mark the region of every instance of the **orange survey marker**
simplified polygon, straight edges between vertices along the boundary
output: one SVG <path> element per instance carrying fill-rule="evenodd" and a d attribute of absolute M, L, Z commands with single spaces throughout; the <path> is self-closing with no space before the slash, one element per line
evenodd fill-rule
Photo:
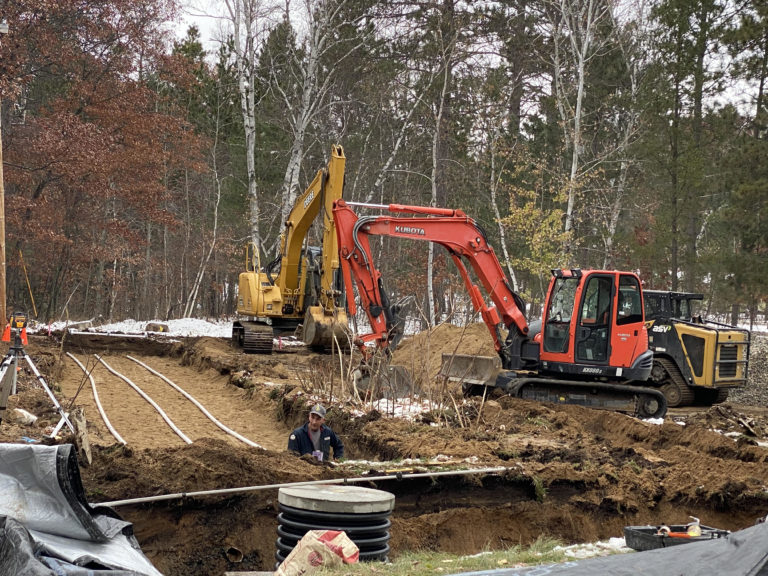
<path fill-rule="evenodd" d="M 5 327 L 2 340 L 11 343 L 8 352 L 0 365 L 0 385 L 11 382 L 11 389 L 15 395 L 17 373 L 20 369 L 19 364 L 20 360 L 25 360 L 38 382 L 43 388 L 61 417 L 60 421 L 49 436 L 54 437 L 65 423 L 74 434 L 75 429 L 61 405 L 30 358 L 24 351 L 22 345 L 28 344 L 27 333 L 27 316 L 23 313 L 14 312 L 10 316 L 9 320 Z M 12 377 L 6 379 L 6 375 L 10 369 Z"/>
<path fill-rule="evenodd" d="M 3 342 L 11 342 L 11 331 L 19 331 L 20 340 L 23 345 L 28 345 L 28 340 L 26 328 L 27 326 L 27 319 L 26 314 L 15 312 L 12 313 L 3 333 L 2 338 Z"/>

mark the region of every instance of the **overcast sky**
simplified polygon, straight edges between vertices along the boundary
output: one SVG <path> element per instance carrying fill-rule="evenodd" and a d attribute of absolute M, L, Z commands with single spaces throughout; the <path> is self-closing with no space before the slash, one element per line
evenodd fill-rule
<path fill-rule="evenodd" d="M 213 15 L 225 8 L 223 0 L 199 0 L 195 1 L 182 2 L 181 16 L 182 20 L 177 27 L 177 37 L 180 39 L 186 36 L 186 32 L 190 25 L 196 25 L 200 31 L 201 39 L 205 49 L 209 52 L 215 52 L 218 48 L 219 43 L 217 39 L 220 35 L 219 30 L 220 24 L 220 20 Z"/>

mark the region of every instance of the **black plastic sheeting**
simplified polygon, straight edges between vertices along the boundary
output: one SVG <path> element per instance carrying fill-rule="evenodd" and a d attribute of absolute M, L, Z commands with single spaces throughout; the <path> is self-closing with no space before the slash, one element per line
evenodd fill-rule
<path fill-rule="evenodd" d="M 0 575 L 59 576 L 86 576 L 103 574 L 113 576 L 162 576 L 142 553 L 133 533 L 131 524 L 122 520 L 112 509 L 104 507 L 93 508 L 86 502 L 73 445 L 45 446 L 17 444 L 0 444 Z"/>
<path fill-rule="evenodd" d="M 600 575 L 623 576 L 691 576 L 714 575 L 741 576 L 768 576 L 768 523 L 762 523 L 725 536 L 720 539 L 634 553 L 630 553 L 550 565 L 544 565 L 515 569 L 506 569 L 466 572 L 453 576 L 593 576 Z"/>
<path fill-rule="evenodd" d="M 15 575 L 34 576 L 96 576 L 102 574 L 112 576 L 136 576 L 142 573 L 131 570 L 124 570 L 104 567 L 98 568 L 98 562 L 91 562 L 86 566 L 78 566 L 58 558 L 46 556 L 44 548 L 38 545 L 24 526 L 12 518 L 5 516 L 0 516 L 0 575 L 7 576 Z"/>

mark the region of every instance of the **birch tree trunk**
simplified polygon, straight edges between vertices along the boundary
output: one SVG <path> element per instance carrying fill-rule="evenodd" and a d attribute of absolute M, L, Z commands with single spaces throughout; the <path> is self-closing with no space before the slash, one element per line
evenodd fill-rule
<path fill-rule="evenodd" d="M 432 140 L 431 205 L 436 206 L 438 202 L 439 186 L 439 155 L 443 115 L 451 78 L 449 62 L 452 52 L 452 42 L 450 47 L 444 54 L 442 71 L 443 81 L 434 119 L 435 123 Z M 434 294 L 434 243 L 430 242 L 428 251 L 427 274 L 428 318 L 431 327 L 436 325 L 436 314 Z"/>
<path fill-rule="evenodd" d="M 490 166 L 489 185 L 491 197 L 491 203 L 495 219 L 498 225 L 501 249 L 509 275 L 513 291 L 518 292 L 519 288 L 515 272 L 511 264 L 511 261 L 506 243 L 506 235 L 504 227 L 501 222 L 502 218 L 498 207 L 497 200 L 499 181 L 501 177 L 497 172 L 496 163 L 496 149 L 500 134 L 497 126 L 490 139 L 488 151 L 490 158 Z"/>
<path fill-rule="evenodd" d="M 188 296 L 184 310 L 184 317 L 192 317 L 194 312 L 200 289 L 207 267 L 216 246 L 217 241 L 218 221 L 218 210 L 222 194 L 221 189 L 221 178 L 218 171 L 217 157 L 220 128 L 219 119 L 220 117 L 217 110 L 215 124 L 214 139 L 211 154 L 211 166 L 213 181 L 215 188 L 215 196 L 213 207 L 211 240 L 207 253 L 203 255 L 200 262 Z"/>
<path fill-rule="evenodd" d="M 405 141 L 406 133 L 412 126 L 411 119 L 415 111 L 422 103 L 422 93 L 418 97 L 414 98 L 412 104 L 409 108 L 397 134 L 389 155 L 384 163 L 379 170 L 374 183 L 371 189 L 365 197 L 364 202 L 369 203 L 373 198 L 374 194 L 379 193 L 386 179 L 388 173 L 397 156 L 402 145 Z M 429 85 L 433 82 L 430 80 Z"/>
<path fill-rule="evenodd" d="M 597 28 L 609 14 L 608 6 L 601 0 L 560 0 L 559 4 L 553 12 L 555 16 L 552 25 L 555 49 L 554 68 L 554 78 L 559 110 L 566 135 L 566 143 L 570 142 L 571 154 L 567 190 L 567 204 L 564 231 L 568 234 L 574 227 L 574 213 L 582 160 L 585 87 L 588 64 L 599 48 L 599 43 L 595 43 L 595 34 Z M 567 85 L 562 78 L 560 55 L 561 43 L 575 77 L 576 91 L 572 93 L 570 81 Z"/>
<path fill-rule="evenodd" d="M 627 184 L 629 177 L 629 171 L 634 163 L 633 159 L 628 157 L 630 146 L 636 136 L 640 122 L 640 114 L 638 110 L 639 70 L 645 68 L 649 52 L 646 43 L 647 35 L 645 31 L 646 26 L 645 17 L 642 10 L 637 11 L 637 28 L 632 35 L 625 36 L 618 34 L 619 44 L 624 61 L 627 67 L 630 86 L 628 109 L 626 117 L 619 127 L 620 133 L 620 140 L 616 150 L 621 158 L 619 173 L 614 187 L 615 191 L 604 238 L 605 253 L 603 263 L 603 269 L 609 269 L 613 266 L 614 252 L 614 240 L 618 227 L 621 210 L 625 201 Z M 616 15 L 612 13 L 615 29 L 620 28 Z"/>
<path fill-rule="evenodd" d="M 147 319 L 151 319 L 153 308 L 151 302 L 156 300 L 153 296 L 150 300 L 149 291 L 151 272 L 153 268 L 151 264 L 152 228 L 152 223 L 148 220 L 145 227 L 146 233 L 146 243 L 144 259 L 144 279 L 142 285 L 140 302 L 137 307 L 137 312 L 143 313 Z M 136 316 L 140 318 L 142 316 Z"/>
<path fill-rule="evenodd" d="M 302 162 L 306 148 L 307 130 L 320 113 L 324 112 L 328 113 L 328 97 L 338 70 L 357 50 L 364 42 L 359 38 L 352 41 L 337 39 L 344 36 L 337 33 L 339 28 L 350 23 L 342 17 L 347 2 L 343 0 L 338 2 L 317 2 L 313 0 L 305 0 L 305 11 L 308 22 L 308 30 L 305 47 L 306 55 L 303 60 L 295 62 L 301 71 L 301 84 L 299 98 L 295 101 L 290 88 L 276 83 L 275 87 L 280 94 L 287 110 L 292 132 L 292 144 L 288 163 L 283 181 L 281 199 L 281 219 L 285 221 L 296 200 Z M 348 42 L 347 46 L 333 62 L 323 61 L 323 57 L 330 51 L 338 48 L 341 42 Z"/>
<path fill-rule="evenodd" d="M 251 239 L 257 250 L 261 250 L 260 218 L 260 205 L 256 177 L 255 160 L 256 127 L 255 112 L 256 106 L 254 85 L 259 33 L 266 28 L 266 21 L 273 9 L 260 0 L 225 0 L 229 20 L 233 28 L 233 37 L 235 62 L 246 146 L 247 180 L 249 204 L 249 225 Z"/>

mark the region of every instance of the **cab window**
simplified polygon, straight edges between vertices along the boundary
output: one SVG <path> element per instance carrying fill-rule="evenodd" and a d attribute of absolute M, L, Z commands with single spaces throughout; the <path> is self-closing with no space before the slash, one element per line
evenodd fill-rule
<path fill-rule="evenodd" d="M 578 278 L 570 277 L 566 278 L 558 278 L 555 282 L 547 311 L 547 322 L 544 328 L 544 350 L 548 352 L 564 353 L 568 351 L 569 337 L 569 327 L 574 308 L 575 294 L 579 282 Z"/>
<path fill-rule="evenodd" d="M 661 295 L 655 294 L 649 294 L 644 294 L 645 312 L 645 316 L 647 320 L 655 319 L 663 314 L 664 310 L 664 299 Z"/>
<path fill-rule="evenodd" d="M 624 325 L 643 321 L 643 311 L 640 284 L 635 276 L 621 275 L 619 283 L 619 290 L 616 321 L 617 325 Z"/>
<path fill-rule="evenodd" d="M 582 306 L 580 323 L 583 325 L 609 325 L 613 283 L 612 278 L 604 276 L 597 276 L 589 279 Z"/>

